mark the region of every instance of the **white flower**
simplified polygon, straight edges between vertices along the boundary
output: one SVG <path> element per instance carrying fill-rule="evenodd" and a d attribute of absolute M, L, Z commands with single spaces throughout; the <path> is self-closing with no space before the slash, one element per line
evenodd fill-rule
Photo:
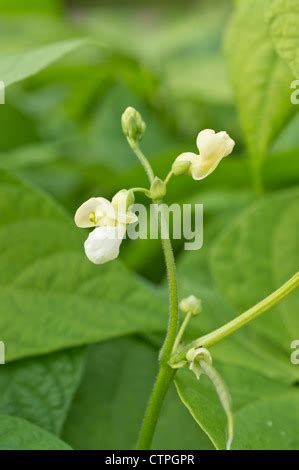
<path fill-rule="evenodd" d="M 234 147 L 235 143 L 225 131 L 215 133 L 215 131 L 207 128 L 199 133 L 196 141 L 199 152 L 199 154 L 188 152 L 183 153 L 177 157 L 174 163 L 174 167 L 179 162 L 189 162 L 190 166 L 186 171 L 196 180 L 200 180 L 208 176 L 212 172 L 214 171 L 222 159 L 230 154 Z"/>
<path fill-rule="evenodd" d="M 120 246 L 126 232 L 127 225 L 138 220 L 136 215 L 127 208 L 134 202 L 134 196 L 132 191 L 121 190 L 113 197 L 112 202 L 102 197 L 91 198 L 80 206 L 75 215 L 75 222 L 77 226 L 81 228 L 96 227 L 89 235 L 84 244 L 85 252 L 89 260 L 96 264 L 102 264 L 116 258 L 119 254 Z"/>
<path fill-rule="evenodd" d="M 122 190 L 113 197 L 112 202 L 102 197 L 93 197 L 89 199 L 80 206 L 76 212 L 75 217 L 75 222 L 78 227 L 83 228 L 108 226 L 115 226 L 119 223 L 128 224 L 137 221 L 137 216 L 133 213 L 127 210 L 126 202 L 128 198 L 129 191 Z"/>
<path fill-rule="evenodd" d="M 116 227 L 107 226 L 98 227 L 91 232 L 88 237 L 84 244 L 85 252 L 89 260 L 95 264 L 102 264 L 107 262 L 113 260 L 118 257 L 119 253 L 120 246 L 126 231 L 126 227 L 124 224 L 120 224 Z"/>
<path fill-rule="evenodd" d="M 114 195 L 111 203 L 113 207 L 117 214 L 117 218 L 118 222 L 128 224 L 136 222 L 138 220 L 137 216 L 133 212 L 129 210 L 130 206 L 135 202 L 134 192 L 123 189 Z"/>
<path fill-rule="evenodd" d="M 115 226 L 116 224 L 115 212 L 111 202 L 104 198 L 100 197 L 92 197 L 85 202 L 80 206 L 76 212 L 75 217 L 75 222 L 78 227 L 83 228 L 93 227 L 100 226 Z"/>

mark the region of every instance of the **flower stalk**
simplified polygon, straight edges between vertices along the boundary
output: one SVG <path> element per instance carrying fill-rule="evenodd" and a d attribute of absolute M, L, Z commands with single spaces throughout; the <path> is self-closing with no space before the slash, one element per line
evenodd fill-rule
<path fill-rule="evenodd" d="M 174 343 L 176 338 L 178 326 L 178 300 L 177 291 L 176 268 L 171 242 L 169 238 L 162 238 L 162 245 L 166 266 L 169 291 L 169 316 L 167 332 L 161 351 L 159 360 L 160 364 L 158 375 L 146 410 L 137 445 L 137 449 L 150 449 L 157 422 L 164 399 L 175 372 L 168 364 L 172 353 Z M 150 182 L 151 186 L 155 180 L 154 173 L 149 162 L 141 150 L 137 141 L 128 138 L 129 144 L 144 168 Z M 161 224 L 165 223 L 163 213 L 160 212 Z M 157 205 L 161 204 L 162 200 L 154 200 Z"/>
<path fill-rule="evenodd" d="M 187 345 L 177 354 L 172 357 L 171 364 L 173 365 L 185 359 L 187 353 L 191 348 L 202 347 L 208 348 L 214 345 L 241 328 L 265 312 L 278 303 L 299 285 L 299 273 L 296 273 L 280 287 L 275 291 L 258 303 L 234 319 L 214 331 L 195 340 Z"/>

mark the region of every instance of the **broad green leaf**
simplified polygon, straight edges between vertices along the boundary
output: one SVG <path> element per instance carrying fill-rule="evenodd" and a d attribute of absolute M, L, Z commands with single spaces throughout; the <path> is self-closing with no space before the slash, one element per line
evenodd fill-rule
<path fill-rule="evenodd" d="M 90 347 L 86 370 L 81 384 L 78 390 L 63 432 L 63 438 L 77 449 L 134 449 L 145 409 L 157 370 L 158 350 L 136 338 L 126 338 L 111 341 Z M 211 447 L 209 440 L 199 430 L 179 401 L 173 389 L 168 394 L 158 425 L 153 444 L 153 448 L 164 449 L 202 449 Z M 175 425 L 179 422 L 180 426 Z"/>
<path fill-rule="evenodd" d="M 54 434 L 60 434 L 75 392 L 80 381 L 85 356 L 84 350 L 76 349 L 18 361 L 1 366 L 0 377 L 0 413 L 3 414 L 17 416 L 27 420 Z"/>
<path fill-rule="evenodd" d="M 183 406 L 176 392 L 175 387 L 171 386 L 166 397 L 155 433 L 152 449 L 177 450 L 191 449 L 198 450 L 214 450 L 215 448 L 210 440 L 195 424 Z"/>
<path fill-rule="evenodd" d="M 69 450 L 71 449 L 67 444 L 60 440 L 55 436 L 23 419 L 4 415 L 0 415 L 0 449 L 3 450 Z"/>
<path fill-rule="evenodd" d="M 298 239 L 297 235 L 299 190 L 279 192 L 264 198 L 247 209 L 234 219 L 227 217 L 225 230 L 217 234 L 217 221 L 211 226 L 212 232 L 208 234 L 209 247 L 205 247 L 193 260 L 189 256 L 182 262 L 179 272 L 182 279 L 183 295 L 193 293 L 202 298 L 203 306 L 199 333 L 195 318 L 192 334 L 192 338 L 208 332 L 235 317 L 247 308 L 260 300 L 280 285 L 298 269 Z M 295 386 L 298 380 L 298 369 L 290 362 L 290 344 L 299 330 L 298 317 L 298 292 L 294 292 L 274 309 L 211 349 L 216 368 L 220 371 L 231 392 L 236 425 L 233 449 L 289 449 L 298 447 L 297 439 L 299 426 L 298 415 L 298 390 Z M 225 416 L 216 397 L 204 377 L 198 383 L 188 370 L 178 374 L 176 381 L 179 393 L 183 401 L 201 427 L 207 432 L 217 448 L 225 448 Z"/>
<path fill-rule="evenodd" d="M 83 39 L 74 39 L 72 40 L 64 41 L 48 45 L 25 52 L 17 54 L 2 54 L 0 61 L 0 78 L 4 83 L 6 87 L 14 83 L 25 79 L 39 72 L 67 54 L 74 51 L 83 46 L 90 44 L 89 40 Z"/>
<path fill-rule="evenodd" d="M 192 328 L 187 329 L 186 338 L 190 340 L 207 333 L 216 327 L 221 325 L 238 314 L 237 310 L 232 307 L 215 286 L 210 268 L 210 252 L 213 244 L 219 235 L 227 227 L 229 227 L 244 208 L 250 206 L 254 200 L 253 194 L 246 192 L 234 191 L 214 191 L 202 196 L 201 200 L 204 204 L 204 242 L 202 250 L 186 252 L 180 258 L 178 267 L 179 289 L 180 298 L 193 294 L 202 299 L 203 305 L 203 314 L 193 319 Z M 232 338 L 229 350 L 225 342 L 225 354 L 229 356 L 229 360 L 233 362 L 239 359 L 237 354 L 235 358 L 235 351 L 238 346 Z M 252 358 L 252 353 L 250 350 L 251 362 L 256 363 Z M 222 357 L 223 346 L 222 345 L 220 353 Z"/>
<path fill-rule="evenodd" d="M 298 432 L 299 428 L 299 389 L 280 382 L 268 379 L 257 373 L 235 366 L 224 366 L 217 362 L 215 365 L 226 381 L 232 397 L 235 427 L 232 449 L 249 450 L 275 450 L 286 449 L 290 450 L 298 448 L 299 442 Z M 218 449 L 225 449 L 226 439 L 226 427 L 225 416 L 215 392 L 204 376 L 198 381 L 187 369 L 179 372 L 176 378 L 176 385 L 181 399 L 200 426 L 204 429 Z"/>
<path fill-rule="evenodd" d="M 2 216 L 0 224 L 1 261 L 0 280 L 0 303 L 2 314 L 0 318 L 1 339 L 7 344 L 7 360 L 46 353 L 99 341 L 122 335 L 139 332 L 163 331 L 166 320 L 167 298 L 163 291 L 144 282 L 131 273 L 118 261 L 101 266 L 92 265 L 87 259 L 83 251 L 83 242 L 87 235 L 86 231 L 77 229 L 72 220 L 47 197 L 5 173 L 0 173 L 0 209 Z"/>
<path fill-rule="evenodd" d="M 298 226 L 298 214 L 299 190 L 294 190 L 269 196 L 246 212 L 219 238 L 212 251 L 212 262 L 214 277 L 220 289 L 228 299 L 240 312 L 253 305 L 276 289 L 289 278 L 297 272 L 299 264 L 298 252 L 299 242 L 297 230 Z M 288 354 L 290 350 L 290 344 L 294 337 L 295 332 L 299 327 L 299 322 L 297 313 L 299 306 L 299 298 L 298 293 L 294 293 L 261 318 L 252 323 L 253 328 L 261 333 Z"/>
<path fill-rule="evenodd" d="M 229 26 L 226 41 L 226 53 L 230 74 L 236 97 L 241 122 L 248 148 L 255 165 L 259 166 L 261 161 L 265 157 L 270 144 L 295 110 L 290 101 L 290 84 L 293 78 L 289 68 L 274 49 L 265 15 L 266 2 L 259 0 L 245 0 L 237 3 L 236 10 Z"/>
<path fill-rule="evenodd" d="M 282 58 L 290 67 L 295 77 L 299 79 L 299 32 L 298 28 L 299 16 L 299 3 L 295 0 L 268 0 L 267 9 L 267 17 L 273 42 L 278 52 Z"/>

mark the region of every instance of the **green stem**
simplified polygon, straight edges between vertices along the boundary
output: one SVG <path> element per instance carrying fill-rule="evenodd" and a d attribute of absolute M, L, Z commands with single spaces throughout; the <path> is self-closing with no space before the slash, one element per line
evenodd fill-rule
<path fill-rule="evenodd" d="M 185 317 L 183 322 L 182 323 L 175 340 L 173 347 L 172 353 L 173 355 L 176 351 L 181 341 L 187 326 L 189 322 L 193 315 L 192 313 L 188 313 Z"/>
<path fill-rule="evenodd" d="M 170 238 L 164 238 L 162 244 L 166 264 L 169 292 L 169 312 L 167 332 L 160 354 L 160 366 L 158 375 L 146 410 L 141 428 L 137 445 L 137 449 L 150 449 L 156 427 L 161 409 L 163 403 L 168 389 L 174 375 L 174 371 L 168 364 L 171 356 L 177 333 L 178 321 L 178 306 L 177 293 L 176 270 L 175 261 L 172 249 Z M 160 216 L 163 217 L 163 212 Z"/>
<path fill-rule="evenodd" d="M 164 181 L 165 184 L 167 185 L 172 177 L 173 175 L 173 174 L 172 170 L 171 170 L 166 177 Z"/>
<path fill-rule="evenodd" d="M 150 184 L 153 182 L 154 178 L 154 173 L 151 166 L 149 162 L 141 150 L 137 142 L 133 139 L 128 137 L 127 139 L 130 146 L 139 160 L 143 167 L 148 177 Z"/>
<path fill-rule="evenodd" d="M 160 413 L 166 394 L 175 374 L 175 370 L 170 368 L 167 364 L 161 364 L 159 370 L 147 407 L 140 432 L 138 442 L 136 448 L 138 450 L 149 450 L 151 446 L 156 427 Z"/>
<path fill-rule="evenodd" d="M 169 292 L 169 318 L 166 336 L 161 350 L 160 359 L 160 366 L 157 378 L 145 413 L 137 445 L 137 449 L 150 449 L 159 416 L 166 394 L 174 375 L 174 370 L 168 365 L 172 352 L 174 343 L 177 335 L 178 317 L 177 285 L 176 280 L 176 267 L 170 240 L 165 238 L 162 243 L 166 264 L 168 278 Z"/>
<path fill-rule="evenodd" d="M 231 321 L 210 333 L 197 339 L 184 347 L 184 349 L 179 353 L 173 356 L 170 363 L 174 364 L 185 359 L 186 352 L 191 348 L 198 347 L 202 347 L 209 348 L 241 328 L 279 302 L 289 294 L 299 283 L 299 274 L 297 273 L 280 287 L 260 302 Z"/>
<path fill-rule="evenodd" d="M 140 432 L 139 439 L 137 445 L 137 449 L 150 449 L 162 405 L 164 401 L 166 394 L 175 372 L 168 364 L 171 356 L 177 333 L 178 321 L 178 305 L 177 292 L 176 269 L 175 260 L 170 239 L 168 238 L 162 238 L 162 246 L 164 254 L 166 266 L 169 290 L 169 318 L 167 331 L 166 335 L 159 359 L 160 365 L 158 374 L 154 386 L 145 414 Z M 150 184 L 154 179 L 154 174 L 150 164 L 144 155 L 136 141 L 128 138 L 129 144 L 144 168 L 147 174 Z M 162 211 L 160 212 L 161 224 L 165 224 L 165 218 Z M 156 201 L 157 205 L 163 201 Z"/>
<path fill-rule="evenodd" d="M 173 253 L 171 242 L 169 238 L 165 239 L 162 239 L 162 244 L 166 266 L 168 283 L 169 293 L 169 318 L 167 331 L 164 343 L 161 350 L 160 359 L 161 364 L 163 363 L 167 364 L 171 356 L 174 343 L 177 335 L 178 321 L 178 298 L 177 289 L 176 270 L 175 259 Z"/>
<path fill-rule="evenodd" d="M 150 191 L 148 189 L 140 187 L 134 187 L 136 188 L 131 188 L 131 191 L 135 192 L 133 193 L 139 192 L 137 193 L 142 193 L 149 197 Z"/>

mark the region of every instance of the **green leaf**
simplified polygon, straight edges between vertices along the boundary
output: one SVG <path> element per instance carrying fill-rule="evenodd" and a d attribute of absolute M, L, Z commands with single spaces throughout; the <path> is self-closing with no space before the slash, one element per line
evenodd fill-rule
<path fill-rule="evenodd" d="M 79 48 L 92 43 L 85 39 L 74 39 L 69 40 L 47 45 L 36 49 L 21 53 L 11 54 L 2 54 L 0 61 L 0 78 L 6 87 L 14 83 L 25 79 L 39 72 L 67 54 L 74 51 Z"/>
<path fill-rule="evenodd" d="M 214 277 L 220 289 L 228 299 L 240 312 L 247 309 L 279 287 L 298 270 L 299 260 L 298 256 L 299 240 L 297 234 L 299 193 L 298 189 L 269 196 L 241 215 L 239 219 L 219 238 L 212 251 L 212 263 Z M 297 312 L 299 307 L 299 296 L 295 294 L 290 295 L 276 307 L 259 319 L 252 323 L 253 328 L 275 343 L 288 354 L 290 350 L 290 344 L 294 337 L 294 332 L 299 328 L 299 324 Z"/>
<path fill-rule="evenodd" d="M 226 40 L 226 53 L 230 74 L 236 97 L 240 118 L 248 148 L 255 165 L 259 166 L 266 154 L 270 144 L 295 110 L 290 101 L 290 84 L 292 80 L 292 75 L 289 69 L 279 56 L 273 46 L 265 16 L 265 7 L 266 3 L 260 0 L 245 0 L 237 3 L 236 11 L 230 23 Z"/>
<path fill-rule="evenodd" d="M 75 392 L 80 380 L 85 356 L 84 350 L 76 349 L 28 359 L 13 362 L 1 367 L 0 384 L 1 393 L 0 396 L 0 413 L 3 414 L 17 416 L 27 420 L 54 434 L 60 434 Z"/>
<path fill-rule="evenodd" d="M 34 425 L 23 419 L 4 415 L 0 415 L 0 449 L 3 450 L 71 450 L 71 448 L 65 443 L 53 435 Z"/>
<path fill-rule="evenodd" d="M 295 77 L 299 79 L 299 32 L 298 28 L 299 14 L 299 3 L 295 0 L 273 0 L 268 1 L 267 10 L 267 18 L 269 22 L 271 36 L 277 51 L 282 58 L 290 67 Z"/>
<path fill-rule="evenodd" d="M 96 342 L 118 336 L 138 332 L 163 331 L 166 323 L 167 298 L 165 293 L 138 278 L 117 261 L 101 266 L 92 265 L 87 259 L 83 251 L 83 241 L 88 236 L 84 230 L 76 228 L 73 221 L 47 197 L 29 187 L 5 173 L 0 172 L 0 211 L 2 215 L 0 223 L 1 262 L 0 277 L 0 303 L 2 314 L 0 318 L 1 339 L 6 343 L 8 360 L 47 353 L 67 348 Z"/>
<path fill-rule="evenodd" d="M 198 327 L 194 319 L 192 338 L 206 333 L 230 320 L 274 290 L 298 270 L 297 210 L 299 199 L 299 190 L 289 190 L 266 197 L 245 210 L 236 218 L 226 217 L 226 228 L 219 236 L 219 216 L 211 226 L 207 244 L 193 260 L 189 256 L 182 262 L 179 273 L 183 281 L 183 295 L 193 293 L 203 299 L 203 310 Z M 299 392 L 297 386 L 299 371 L 290 361 L 290 345 L 299 329 L 298 316 L 298 293 L 294 292 L 275 308 L 211 349 L 216 368 L 221 373 L 231 392 L 236 426 L 233 449 L 290 449 L 298 447 L 298 433 L 293 430 L 298 428 L 298 404 Z M 176 384 L 181 398 L 195 419 L 211 438 L 217 448 L 225 448 L 225 416 L 215 392 L 204 377 L 198 382 L 189 371 L 181 371 L 176 378 Z"/>
<path fill-rule="evenodd" d="M 190 330 L 193 339 L 210 331 L 215 326 L 220 324 L 233 315 L 232 307 L 223 298 L 214 286 L 210 271 L 209 260 L 210 250 L 213 243 L 225 227 L 229 226 L 241 211 L 252 203 L 253 199 L 253 195 L 249 192 L 235 191 L 210 191 L 205 194 L 201 194 L 195 198 L 192 202 L 200 202 L 204 204 L 204 243 L 202 249 L 195 251 L 185 252 L 179 260 L 178 271 L 180 298 L 193 294 L 202 299 L 203 303 L 204 313 L 194 318 Z M 221 309 L 218 308 L 221 303 Z"/>
<path fill-rule="evenodd" d="M 77 449 L 134 449 L 145 409 L 157 370 L 158 362 L 158 350 L 136 338 L 126 338 L 111 341 L 90 347 L 86 370 L 72 406 L 63 434 L 64 439 Z M 172 389 L 168 395 L 158 425 L 153 444 L 153 448 L 166 449 L 184 449 L 211 448 L 210 442 L 196 426 L 180 402 Z M 175 425 L 179 422 L 180 426 Z"/>
<path fill-rule="evenodd" d="M 258 373 L 234 366 L 223 365 L 217 361 L 216 366 L 226 381 L 232 397 L 235 428 L 232 449 L 247 450 L 268 450 L 285 449 L 291 450 L 297 448 L 299 443 L 298 432 L 299 391 L 280 382 L 268 379 Z M 198 381 L 187 369 L 179 372 L 176 378 L 176 385 L 180 397 L 194 418 L 210 437 L 217 449 L 225 449 L 226 439 L 226 419 L 215 392 L 204 376 Z"/>

